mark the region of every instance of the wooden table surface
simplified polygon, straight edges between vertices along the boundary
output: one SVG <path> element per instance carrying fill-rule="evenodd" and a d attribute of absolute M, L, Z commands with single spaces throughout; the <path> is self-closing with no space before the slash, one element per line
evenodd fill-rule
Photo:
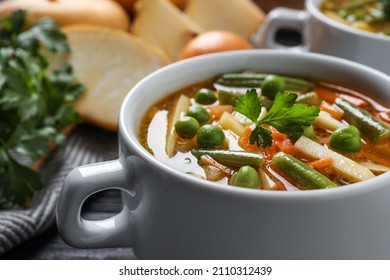
<path fill-rule="evenodd" d="M 6 259 L 10 260 L 17 259 L 35 259 L 39 260 L 58 259 L 66 260 L 77 259 L 122 259 L 137 259 L 131 248 L 86 249 L 79 249 L 73 248 L 63 242 L 58 233 L 57 228 L 54 226 L 40 235 L 24 243 L 10 251 L 0 256 L 0 259 Z M 118 191 L 110 190 L 94 196 L 87 201 L 83 209 L 83 216 L 88 219 L 100 219 L 110 217 L 121 210 L 120 194 Z M 290 0 L 286 1 L 276 0 L 271 1 L 261 0 L 253 0 L 267 12 L 275 7 L 281 6 L 293 8 L 303 8 L 303 1 L 297 0 Z"/>

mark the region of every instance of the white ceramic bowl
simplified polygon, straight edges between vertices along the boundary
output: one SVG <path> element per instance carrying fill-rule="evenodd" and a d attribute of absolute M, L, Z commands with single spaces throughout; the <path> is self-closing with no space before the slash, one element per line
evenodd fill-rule
<path fill-rule="evenodd" d="M 390 105 L 390 77 L 365 66 L 333 57 L 316 54 L 273 51 L 252 50 L 248 51 L 235 51 L 201 56 L 172 64 L 153 73 L 144 79 L 130 91 L 123 104 L 119 118 L 119 132 L 120 154 L 118 160 L 78 167 L 69 174 L 64 184 L 58 205 L 57 222 L 59 230 L 64 240 L 73 246 L 87 248 L 122 246 L 132 246 L 138 258 L 166 259 L 373 259 L 390 258 L 390 172 L 366 181 L 333 189 L 289 192 L 266 191 L 224 186 L 183 174 L 159 161 L 144 149 L 138 140 L 139 125 L 143 115 L 151 105 L 173 91 L 221 73 L 249 69 L 319 79 L 369 93 L 385 105 Z M 90 194 L 109 188 L 123 189 L 123 211 L 116 216 L 104 221 L 87 221 L 80 217 L 81 205 Z"/>

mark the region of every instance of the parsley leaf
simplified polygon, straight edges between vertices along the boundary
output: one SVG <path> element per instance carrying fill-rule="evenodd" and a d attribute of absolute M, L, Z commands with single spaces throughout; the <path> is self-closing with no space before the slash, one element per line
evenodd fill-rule
<path fill-rule="evenodd" d="M 257 97 L 256 90 L 250 90 L 237 101 L 235 105 L 235 110 L 252 120 L 256 125 L 250 136 L 250 143 L 252 144 L 256 143 L 260 147 L 265 148 L 272 145 L 272 138 L 270 130 L 262 126 L 262 124 L 267 124 L 275 128 L 279 131 L 286 134 L 291 137 L 297 137 L 303 134 L 303 127 L 310 126 L 319 113 L 319 108 L 315 106 L 308 106 L 304 104 L 295 103 L 298 95 L 294 93 L 280 92 L 276 95 L 272 106 L 266 115 L 261 120 L 257 120 L 261 110 L 261 104 L 260 99 Z"/>
<path fill-rule="evenodd" d="M 257 125 L 252 132 L 249 140 L 251 144 L 257 143 L 255 144 L 259 147 L 263 147 L 264 148 L 272 145 L 273 137 L 272 139 L 272 134 L 270 130 L 260 125 Z"/>
<path fill-rule="evenodd" d="M 382 3 L 383 7 L 383 13 L 384 17 L 386 20 L 390 20 L 390 0 L 381 0 L 380 2 Z"/>
<path fill-rule="evenodd" d="M 254 122 L 256 122 L 258 118 L 261 111 L 261 103 L 259 98 L 255 89 L 251 89 L 247 91 L 245 95 L 241 96 L 239 100 L 236 100 L 234 106 L 236 111 L 244 115 Z"/>
<path fill-rule="evenodd" d="M 15 12 L 8 17 L 0 19 L 0 177 L 0 207 L 17 205 L 24 206 L 42 186 L 41 179 L 39 173 L 27 166 L 21 164 L 17 159 L 21 156 L 33 162 L 49 153 L 48 143 L 52 142 L 59 144 L 64 143 L 63 129 L 70 125 L 82 121 L 70 103 L 78 98 L 84 90 L 84 86 L 77 81 L 69 65 L 62 65 L 49 73 L 49 64 L 44 54 L 48 52 L 69 52 L 69 46 L 64 35 L 57 24 L 48 18 L 29 27 L 25 26 L 25 12 L 20 10 Z"/>
<path fill-rule="evenodd" d="M 305 104 L 299 103 L 295 103 L 297 96 L 295 93 L 278 93 L 275 98 L 273 105 L 263 119 L 258 124 L 268 124 L 272 126 L 281 132 L 286 134 L 291 137 L 301 136 L 303 132 L 303 127 L 310 126 L 319 113 L 319 108 L 315 106 L 308 106 Z"/>

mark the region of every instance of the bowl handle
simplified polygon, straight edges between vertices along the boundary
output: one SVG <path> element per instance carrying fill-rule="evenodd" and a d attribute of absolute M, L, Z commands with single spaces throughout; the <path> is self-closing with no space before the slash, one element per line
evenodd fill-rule
<path fill-rule="evenodd" d="M 298 51 L 303 51 L 307 50 L 307 46 L 305 44 L 305 40 L 304 27 L 307 20 L 307 12 L 303 10 L 299 10 L 288 8 L 280 7 L 274 9 L 270 11 L 266 18 L 257 31 L 253 36 L 252 41 L 255 47 L 261 48 L 280 49 L 288 49 Z M 302 43 L 297 46 L 290 46 L 282 44 L 276 41 L 277 32 L 282 29 L 288 29 L 296 31 L 301 34 L 302 38 Z"/>
<path fill-rule="evenodd" d="M 64 241 L 73 247 L 86 248 L 124 247 L 133 245 L 134 237 L 134 226 L 132 222 L 130 210 L 125 204 L 122 210 L 114 216 L 107 219 L 94 221 L 83 219 L 81 215 L 82 206 L 87 198 L 97 192 L 109 189 L 118 189 L 128 193 L 134 192 L 134 188 L 131 185 L 131 179 L 134 174 L 133 161 L 139 158 L 132 156 L 126 159 L 122 158 L 115 160 L 81 166 L 74 169 L 67 175 L 61 191 L 57 207 L 57 227 L 60 234 Z"/>

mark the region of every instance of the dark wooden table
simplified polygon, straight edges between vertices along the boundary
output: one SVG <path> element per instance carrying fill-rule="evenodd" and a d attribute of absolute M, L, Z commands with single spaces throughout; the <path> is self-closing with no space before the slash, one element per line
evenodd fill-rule
<path fill-rule="evenodd" d="M 55 259 L 59 260 L 106 259 L 120 260 L 129 259 L 137 259 L 131 248 L 84 249 L 79 249 L 73 248 L 66 244 L 61 238 L 58 233 L 56 226 L 53 226 L 40 235 L 22 244 L 5 254 L 0 255 L 0 259 L 17 260 L 26 260 L 30 259 L 43 260 Z M 83 216 L 87 219 L 101 219 L 110 217 L 121 210 L 120 194 L 119 191 L 111 190 L 95 195 L 87 200 L 83 209 Z M 272 1 L 262 0 L 253 0 L 267 12 L 275 7 L 281 6 L 293 8 L 303 8 L 303 0 L 276 0 Z M 299 43 L 299 39 L 295 33 L 285 32 L 281 34 L 281 40 L 294 44 Z"/>

